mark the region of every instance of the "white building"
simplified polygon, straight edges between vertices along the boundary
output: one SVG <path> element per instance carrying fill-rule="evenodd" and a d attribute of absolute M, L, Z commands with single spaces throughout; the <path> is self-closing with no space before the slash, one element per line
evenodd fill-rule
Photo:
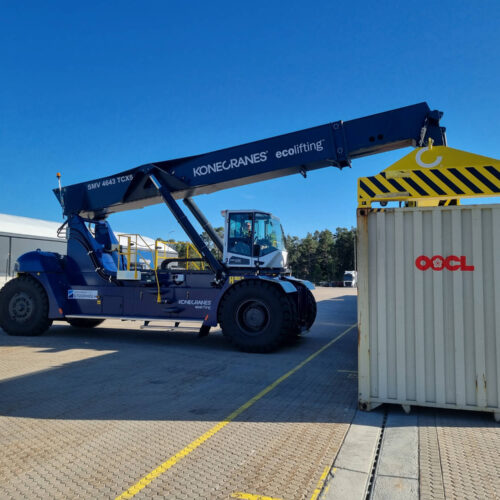
<path fill-rule="evenodd" d="M 27 252 L 37 250 L 56 252 L 62 254 L 66 254 L 67 243 L 65 230 L 58 238 L 57 231 L 62 223 L 5 214 L 0 214 L 0 284 L 14 276 L 14 266 L 18 257 Z M 141 255 L 148 250 L 147 245 L 153 249 L 156 241 L 144 236 L 139 236 L 137 245 L 141 251 Z M 170 257 L 177 257 L 177 252 L 170 247 L 162 244 L 162 250 Z M 119 242 L 123 245 L 126 240 L 122 237 Z M 116 237 L 123 233 L 115 233 Z"/>

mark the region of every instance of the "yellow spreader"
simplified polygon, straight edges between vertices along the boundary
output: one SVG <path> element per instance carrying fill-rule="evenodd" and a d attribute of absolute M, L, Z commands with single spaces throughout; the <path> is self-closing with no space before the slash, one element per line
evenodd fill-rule
<path fill-rule="evenodd" d="M 500 196 L 500 161 L 495 159 L 443 146 L 417 148 L 379 174 L 374 176 L 358 178 L 358 207 L 371 207 L 372 202 L 381 202 L 383 206 L 390 201 L 397 201 L 404 202 L 408 206 L 422 206 L 455 205 L 459 203 L 460 198 Z"/>

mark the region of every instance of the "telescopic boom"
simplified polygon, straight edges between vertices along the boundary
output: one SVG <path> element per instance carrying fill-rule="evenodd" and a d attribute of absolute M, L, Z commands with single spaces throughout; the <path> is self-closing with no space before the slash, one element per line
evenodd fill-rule
<path fill-rule="evenodd" d="M 101 219 L 112 213 L 139 208 L 164 201 L 149 176 L 154 175 L 169 191 L 174 200 L 298 173 L 305 175 L 309 171 L 330 166 L 342 168 L 350 165 L 352 159 L 410 146 L 425 146 L 430 139 L 436 145 L 446 145 L 445 128 L 439 124 L 443 112 L 430 109 L 426 102 L 344 122 L 339 121 L 200 155 L 147 164 L 110 176 L 53 190 L 64 209 L 65 216 L 78 215 L 92 219 Z"/>

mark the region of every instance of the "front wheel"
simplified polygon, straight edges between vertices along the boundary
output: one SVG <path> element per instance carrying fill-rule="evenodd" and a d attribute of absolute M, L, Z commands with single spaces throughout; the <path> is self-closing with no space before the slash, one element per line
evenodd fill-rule
<path fill-rule="evenodd" d="M 33 336 L 40 335 L 48 329 L 52 325 L 52 320 L 48 318 L 48 312 L 49 306 L 46 292 L 39 282 L 30 276 L 21 276 L 10 281 L 4 286 L 0 292 L 0 325 L 7 334 L 17 336 Z"/>
<path fill-rule="evenodd" d="M 275 350 L 283 343 L 294 323 L 294 315 L 292 306 L 285 293 L 277 286 L 256 280 L 247 280 L 234 285 L 227 293 L 222 300 L 219 312 L 219 321 L 223 333 L 240 349 L 247 352 L 269 352 Z"/>

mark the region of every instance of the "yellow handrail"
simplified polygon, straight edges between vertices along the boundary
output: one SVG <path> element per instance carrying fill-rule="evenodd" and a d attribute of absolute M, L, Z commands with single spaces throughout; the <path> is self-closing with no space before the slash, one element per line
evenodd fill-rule
<path fill-rule="evenodd" d="M 157 248 L 156 241 L 154 250 L 145 240 L 140 234 L 119 234 L 118 237 L 119 242 L 118 249 L 119 258 L 118 261 L 118 268 L 119 270 L 122 260 L 120 257 L 126 255 L 127 259 L 127 271 L 130 271 L 130 268 L 132 257 L 134 257 L 134 279 L 137 279 L 138 275 L 138 270 L 137 269 L 139 260 L 141 260 L 149 266 L 154 271 L 157 290 L 157 303 L 161 303 L 161 297 L 160 286 L 157 271 Z M 148 250 L 151 254 L 152 259 L 148 260 L 143 257 L 140 257 L 141 251 L 138 245 L 139 240 Z M 120 238 L 126 238 L 127 244 L 125 252 L 122 252 L 122 246 L 120 242 Z M 151 265 L 151 260 L 153 261 L 154 265 Z M 132 237 L 134 241 L 132 244 Z"/>
<path fill-rule="evenodd" d="M 168 257 L 169 248 L 178 244 L 185 244 L 187 260 L 190 254 L 197 258 L 203 259 L 201 255 L 193 244 L 189 242 L 178 242 L 166 241 L 159 238 L 155 240 L 154 247 L 147 242 L 140 234 L 118 234 L 118 271 L 123 263 L 122 256 L 126 258 L 126 270 L 130 272 L 132 260 L 134 261 L 134 279 L 138 278 L 138 262 L 146 263 L 150 269 L 154 271 L 157 288 L 157 302 L 161 304 L 161 298 L 160 287 L 157 270 L 163 261 L 175 261 L 179 258 Z M 205 270 L 205 262 L 190 262 L 186 261 L 186 269 L 194 268 L 196 270 Z M 142 252 L 148 252 L 152 255 L 150 259 L 145 259 Z M 126 245 L 121 244 L 122 237 L 126 241 Z M 143 249 L 138 246 L 140 244 Z"/>
<path fill-rule="evenodd" d="M 196 258 L 203 259 L 202 255 L 198 251 L 194 245 L 190 242 L 174 242 L 172 241 L 156 240 L 169 246 L 185 245 L 186 251 L 186 259 L 190 259 L 189 255 L 195 255 L 191 258 Z M 190 268 L 196 270 L 205 270 L 205 262 L 191 262 L 187 261 L 186 264 L 186 269 L 189 270 Z M 178 260 L 180 257 L 174 258 L 166 257 L 166 253 L 165 256 L 161 257 L 163 261 L 165 260 L 174 262 Z"/>

